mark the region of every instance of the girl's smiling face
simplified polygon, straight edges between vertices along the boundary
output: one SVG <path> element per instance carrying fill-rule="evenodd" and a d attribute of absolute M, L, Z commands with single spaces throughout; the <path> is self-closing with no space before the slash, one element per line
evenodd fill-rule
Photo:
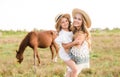
<path fill-rule="evenodd" d="M 62 29 L 69 31 L 68 30 L 69 22 L 67 18 L 63 17 L 64 18 L 61 18 L 60 24 Z"/>
<path fill-rule="evenodd" d="M 77 27 L 75 28 L 80 28 L 83 22 L 83 18 L 81 14 L 77 13 L 73 18 L 73 26 Z"/>

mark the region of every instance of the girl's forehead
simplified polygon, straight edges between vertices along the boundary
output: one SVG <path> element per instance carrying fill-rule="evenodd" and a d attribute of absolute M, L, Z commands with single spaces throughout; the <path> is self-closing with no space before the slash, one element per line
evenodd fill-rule
<path fill-rule="evenodd" d="M 60 22 L 63 22 L 69 19 L 65 18 L 61 18 Z"/>
<path fill-rule="evenodd" d="M 68 19 L 66 17 L 62 17 L 61 20 L 63 20 Z"/>
<path fill-rule="evenodd" d="M 82 14 L 78 13 L 74 16 L 77 17 L 78 17 L 82 18 Z"/>

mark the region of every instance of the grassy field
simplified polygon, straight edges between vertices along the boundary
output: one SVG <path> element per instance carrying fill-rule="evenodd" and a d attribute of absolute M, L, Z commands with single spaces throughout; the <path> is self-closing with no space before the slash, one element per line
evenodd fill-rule
<path fill-rule="evenodd" d="M 18 48 L 20 43 L 24 37 L 27 33 L 28 32 L 22 31 L 0 31 L 0 77 L 64 77 L 64 72 L 66 69 L 66 67 L 62 60 L 59 57 L 57 63 L 51 61 L 51 53 L 49 49 L 50 48 L 42 49 L 38 48 L 41 61 L 41 65 L 37 67 L 37 69 L 36 73 L 34 72 L 33 61 L 33 51 L 31 48 L 27 47 L 24 53 L 24 59 L 22 63 L 21 64 L 17 63 L 17 61 L 15 57 L 16 53 L 16 51 Z M 118 30 L 112 30 L 98 31 L 98 30 L 91 32 L 92 34 L 92 50 L 90 53 L 90 69 L 84 69 L 79 75 L 79 77 L 120 77 L 120 29 L 116 29 Z"/>

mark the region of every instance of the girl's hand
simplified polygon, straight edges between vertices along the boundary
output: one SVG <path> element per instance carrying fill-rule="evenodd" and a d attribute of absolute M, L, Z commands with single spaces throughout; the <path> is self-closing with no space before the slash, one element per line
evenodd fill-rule
<path fill-rule="evenodd" d="M 79 45 L 80 43 L 80 39 L 76 39 L 73 41 L 74 45 Z"/>
<path fill-rule="evenodd" d="M 84 39 L 77 38 L 73 41 L 75 45 L 82 45 L 82 44 L 84 41 Z"/>

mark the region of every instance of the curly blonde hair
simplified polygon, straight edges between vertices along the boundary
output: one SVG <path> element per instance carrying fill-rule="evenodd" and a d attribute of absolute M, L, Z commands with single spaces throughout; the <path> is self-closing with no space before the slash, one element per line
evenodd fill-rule
<path fill-rule="evenodd" d="M 57 23 L 55 27 L 58 33 L 59 31 L 60 33 L 61 27 L 60 22 L 62 18 L 67 18 L 68 22 L 69 22 L 69 25 L 68 30 L 71 31 L 71 19 L 68 18 L 68 17 L 64 16 L 63 15 Z"/>

